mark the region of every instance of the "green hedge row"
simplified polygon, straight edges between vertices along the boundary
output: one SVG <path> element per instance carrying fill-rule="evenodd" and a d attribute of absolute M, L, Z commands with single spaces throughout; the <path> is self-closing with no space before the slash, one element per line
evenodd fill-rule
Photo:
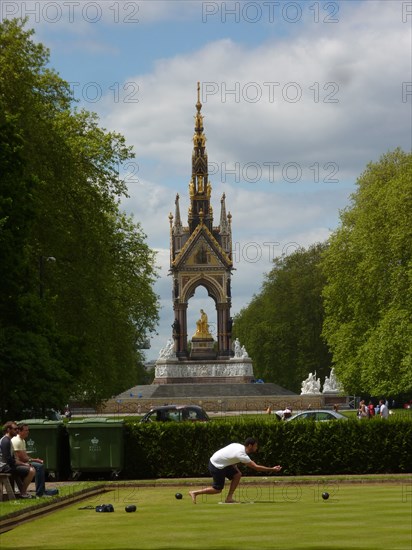
<path fill-rule="evenodd" d="M 373 419 L 369 421 L 323 422 L 268 423 L 257 419 L 242 419 L 219 422 L 197 423 L 161 423 L 155 424 L 125 423 L 125 464 L 123 476 L 128 479 L 179 478 L 208 476 L 207 466 L 210 456 L 218 449 L 232 442 L 243 442 L 249 435 L 259 440 L 259 451 L 252 457 L 256 462 L 267 465 L 282 464 L 282 475 L 315 475 L 402 473 L 412 472 L 412 422 L 408 420 L 389 420 Z M 255 475 L 254 471 L 246 468 L 245 474 Z"/>

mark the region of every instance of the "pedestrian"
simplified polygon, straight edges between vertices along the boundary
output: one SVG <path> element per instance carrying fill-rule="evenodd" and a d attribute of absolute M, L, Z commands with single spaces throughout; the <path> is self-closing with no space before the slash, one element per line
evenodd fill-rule
<path fill-rule="evenodd" d="M 380 407 L 379 412 L 381 418 L 383 419 L 387 419 L 389 416 L 389 410 L 387 405 L 384 399 L 381 399 L 379 402 Z"/>
<path fill-rule="evenodd" d="M 359 404 L 358 413 L 358 417 L 359 419 L 363 419 L 368 418 L 369 414 L 369 411 L 367 407 L 366 408 L 365 400 L 361 400 Z"/>
<path fill-rule="evenodd" d="M 67 404 L 64 411 L 64 415 L 66 419 L 70 420 L 72 416 L 72 413 L 70 408 L 68 404 Z"/>
<path fill-rule="evenodd" d="M 226 478 L 231 481 L 229 491 L 225 500 L 226 503 L 235 503 L 233 496 L 242 476 L 237 464 L 242 463 L 251 468 L 257 471 L 274 472 L 280 472 L 281 466 L 268 467 L 256 464 L 249 455 L 257 451 L 258 443 L 255 438 L 250 437 L 245 440 L 244 445 L 237 443 L 233 443 L 215 452 L 210 459 L 208 468 L 213 480 L 213 484 L 206 488 L 189 492 L 194 504 L 196 504 L 196 496 L 204 494 L 216 494 L 221 493 L 224 487 Z"/>

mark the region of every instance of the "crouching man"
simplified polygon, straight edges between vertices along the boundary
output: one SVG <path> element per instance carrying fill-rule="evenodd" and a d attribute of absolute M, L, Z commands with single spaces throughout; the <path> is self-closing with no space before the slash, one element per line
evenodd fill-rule
<path fill-rule="evenodd" d="M 213 484 L 209 487 L 202 489 L 189 492 L 194 504 L 196 504 L 196 496 L 206 494 L 216 494 L 221 493 L 224 487 L 226 478 L 231 481 L 229 491 L 225 500 L 226 503 L 235 503 L 233 495 L 240 481 L 242 475 L 237 464 L 242 463 L 255 470 L 260 472 L 277 473 L 282 469 L 280 465 L 269 467 L 257 464 L 250 458 L 249 454 L 256 452 L 259 444 L 255 438 L 248 437 L 243 445 L 238 443 L 233 443 L 215 452 L 210 459 L 209 464 L 209 471 L 213 479 Z"/>

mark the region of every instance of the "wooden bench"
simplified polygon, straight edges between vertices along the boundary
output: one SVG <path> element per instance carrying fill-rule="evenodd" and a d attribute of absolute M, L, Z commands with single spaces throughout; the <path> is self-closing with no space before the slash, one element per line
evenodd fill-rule
<path fill-rule="evenodd" d="M 11 482 L 12 477 L 10 474 L 6 473 L 0 473 L 0 501 L 3 501 L 3 490 L 5 487 L 8 499 L 8 500 L 12 500 L 16 499 L 16 498 Z"/>

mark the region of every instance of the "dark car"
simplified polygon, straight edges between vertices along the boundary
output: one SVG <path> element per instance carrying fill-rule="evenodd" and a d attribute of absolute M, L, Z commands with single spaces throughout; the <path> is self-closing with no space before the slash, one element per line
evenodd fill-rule
<path fill-rule="evenodd" d="M 293 421 L 319 421 L 342 420 L 348 420 L 348 418 L 338 412 L 331 410 L 309 410 L 298 413 L 285 420 L 288 422 Z"/>
<path fill-rule="evenodd" d="M 161 421 L 159 422 L 170 421 L 176 422 L 187 421 L 208 421 L 209 419 L 208 415 L 200 406 L 192 405 L 163 405 L 165 406 L 154 407 L 147 413 L 144 416 L 141 420 L 141 422 L 154 422 Z"/>

